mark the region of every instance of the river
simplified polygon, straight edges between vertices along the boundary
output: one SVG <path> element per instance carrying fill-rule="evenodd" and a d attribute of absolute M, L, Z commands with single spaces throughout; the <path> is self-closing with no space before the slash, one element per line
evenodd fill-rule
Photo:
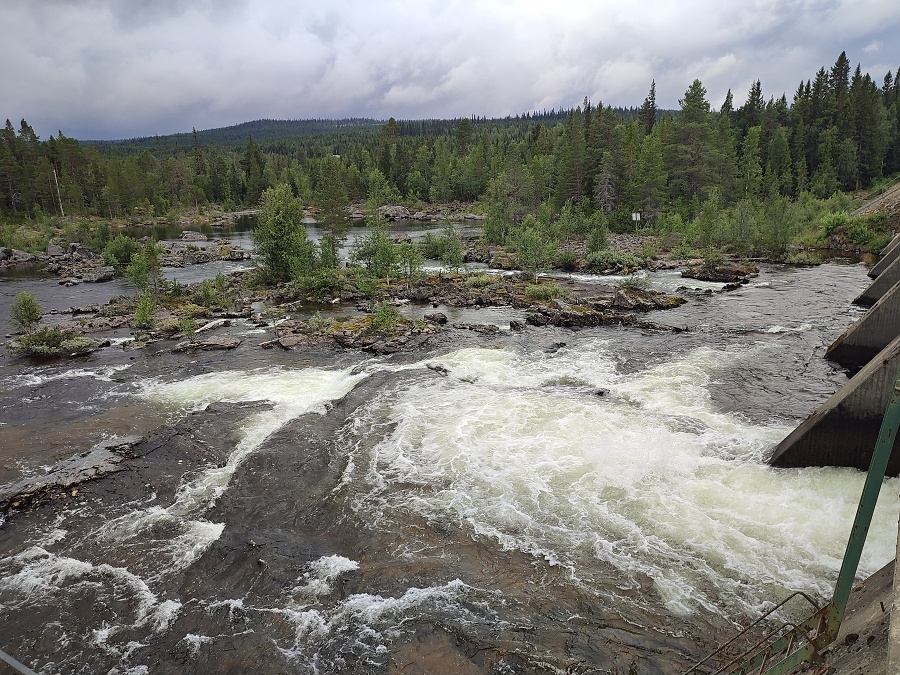
<path fill-rule="evenodd" d="M 162 428 L 181 433 L 164 449 L 98 481 L 80 484 L 45 506 L 9 514 L 0 531 L 0 633 L 4 649 L 39 672 L 506 673 L 680 672 L 731 630 L 795 590 L 829 598 L 865 475 L 849 468 L 771 469 L 764 462 L 774 445 L 847 379 L 821 357 L 829 344 L 861 314 L 849 304 L 868 282 L 863 266 L 828 264 L 814 268 L 764 266 L 752 283 L 733 292 L 691 290 L 686 305 L 649 316 L 653 322 L 688 329 L 680 333 L 613 326 L 575 331 L 533 327 L 486 336 L 456 329 L 421 354 L 373 358 L 366 354 L 260 350 L 272 333 L 238 321 L 226 330 L 244 339 L 235 352 L 175 356 L 158 344 L 134 353 L 115 346 L 76 361 L 41 365 L 4 355 L 0 361 L 0 484 L 39 477 L 57 463 L 108 442 Z M 894 557 L 900 482 L 885 482 L 859 575 L 870 574 Z M 651 285 L 672 290 L 683 282 L 672 271 L 648 274 Z M 494 308 L 482 318 L 507 328 L 511 314 Z M 52 281 L 17 280 L 22 283 L 52 296 Z M 477 309 L 453 320 L 479 321 Z M 225 462 L 203 461 L 220 451 Z"/>

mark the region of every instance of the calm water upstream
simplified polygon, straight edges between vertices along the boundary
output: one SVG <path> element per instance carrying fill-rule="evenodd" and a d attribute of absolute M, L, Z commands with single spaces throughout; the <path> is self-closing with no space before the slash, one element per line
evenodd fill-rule
<path fill-rule="evenodd" d="M 261 350 L 257 345 L 272 334 L 242 323 L 227 329 L 245 340 L 235 352 L 182 357 L 157 348 L 132 353 L 113 347 L 76 362 L 36 365 L 4 355 L 0 360 L 0 484 L 40 476 L 52 465 L 115 437 L 189 425 L 165 460 L 152 458 L 44 507 L 9 515 L 0 530 L 0 632 L 3 648 L 39 672 L 506 673 L 680 672 L 726 632 L 796 589 L 829 598 L 865 475 L 848 469 L 773 470 L 763 463 L 774 445 L 847 379 L 821 358 L 825 349 L 860 313 L 849 306 L 868 281 L 862 266 L 823 265 L 817 268 L 766 267 L 750 285 L 730 293 L 687 292 L 687 305 L 648 317 L 686 332 L 614 327 L 575 331 L 533 328 L 486 338 L 463 331 L 424 354 L 391 358 Z M 869 574 L 894 557 L 900 481 L 886 480 L 860 573 Z M 650 274 L 651 284 L 671 290 L 682 282 L 674 273 Z M 220 467 L 197 462 L 195 456 L 219 448 L 228 456 Z M 495 309 L 484 320 L 508 325 L 509 317 Z M 478 321 L 477 309 L 459 320 Z M 425 365 L 442 364 L 445 376 Z"/>

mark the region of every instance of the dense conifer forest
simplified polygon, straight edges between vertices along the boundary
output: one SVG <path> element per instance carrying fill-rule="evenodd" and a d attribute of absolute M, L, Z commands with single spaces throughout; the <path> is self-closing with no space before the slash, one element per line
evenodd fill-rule
<path fill-rule="evenodd" d="M 877 82 L 841 53 L 833 65 L 800 82 L 792 97 L 767 95 L 760 80 L 753 84 L 743 104 L 735 108 L 731 91 L 715 108 L 701 82 L 696 79 L 684 93 L 678 111 L 657 109 L 655 81 L 640 108 L 618 109 L 585 99 L 578 108 L 493 119 L 382 121 L 367 119 L 285 121 L 262 120 L 222 129 L 110 142 L 79 142 L 60 133 L 42 141 L 24 119 L 17 128 L 8 120 L 0 133 L 0 245 L 14 246 L 18 226 L 64 215 L 141 222 L 215 204 L 230 209 L 257 207 L 266 189 L 286 184 L 297 199 L 335 217 L 351 202 L 472 203 L 486 214 L 484 237 L 491 243 L 510 244 L 521 227 L 532 227 L 546 236 L 573 233 L 589 238 L 599 230 L 690 233 L 699 245 L 783 259 L 790 245 L 813 222 L 850 204 L 840 193 L 876 189 L 900 171 L 900 69 Z M 863 242 L 879 238 L 878 228 L 869 222 L 855 235 Z"/>

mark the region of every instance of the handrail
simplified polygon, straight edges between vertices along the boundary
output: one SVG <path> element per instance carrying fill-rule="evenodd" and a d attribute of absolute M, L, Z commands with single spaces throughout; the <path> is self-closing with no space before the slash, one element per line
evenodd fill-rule
<path fill-rule="evenodd" d="M 9 655 L 1 650 L 0 651 L 0 659 L 23 675 L 37 675 L 37 673 Z"/>
<path fill-rule="evenodd" d="M 696 672 L 701 666 L 714 657 L 721 654 L 730 646 L 748 633 L 796 597 L 803 597 L 818 613 L 821 609 L 815 601 L 802 591 L 796 591 L 770 609 L 749 625 L 726 642 L 719 646 L 717 650 L 698 662 L 683 674 L 687 675 Z M 785 623 L 768 634 L 724 666 L 719 668 L 713 675 L 717 675 L 741 659 L 745 658 L 767 640 L 787 627 L 796 628 L 795 624 Z"/>

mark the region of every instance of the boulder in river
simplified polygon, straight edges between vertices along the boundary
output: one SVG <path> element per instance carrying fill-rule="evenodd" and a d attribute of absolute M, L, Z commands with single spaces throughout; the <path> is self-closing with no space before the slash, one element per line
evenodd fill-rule
<path fill-rule="evenodd" d="M 200 232 L 187 230 L 181 232 L 181 241 L 207 241 L 208 237 L 204 234 Z"/>
<path fill-rule="evenodd" d="M 179 353 L 191 353 L 199 351 L 224 350 L 234 349 L 240 345 L 241 340 L 233 337 L 219 336 L 211 336 L 202 340 L 187 340 L 180 342 L 173 347 L 172 351 Z"/>
<path fill-rule="evenodd" d="M 727 263 L 719 265 L 704 265 L 700 267 L 689 267 L 682 272 L 682 277 L 705 281 L 735 284 L 747 283 L 750 277 L 758 275 L 758 269 L 754 264 Z"/>
<path fill-rule="evenodd" d="M 101 267 L 82 271 L 81 275 L 83 282 L 103 282 L 112 280 L 115 275 L 115 268 L 111 266 L 103 266 Z"/>
<path fill-rule="evenodd" d="M 409 219 L 410 213 L 408 209 L 401 205 L 386 205 L 378 208 L 378 216 L 383 219 L 389 221 L 405 219 Z"/>

